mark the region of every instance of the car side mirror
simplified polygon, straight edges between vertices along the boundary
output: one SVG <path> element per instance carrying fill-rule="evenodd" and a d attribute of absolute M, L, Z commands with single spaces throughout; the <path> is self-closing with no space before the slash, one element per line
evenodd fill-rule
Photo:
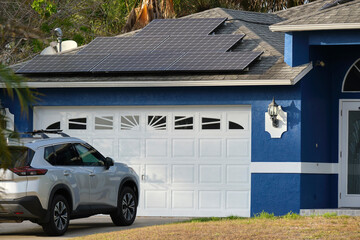
<path fill-rule="evenodd" d="M 106 157 L 104 164 L 105 165 L 105 169 L 107 170 L 112 166 L 114 166 L 114 160 L 112 158 L 108 157 Z"/>

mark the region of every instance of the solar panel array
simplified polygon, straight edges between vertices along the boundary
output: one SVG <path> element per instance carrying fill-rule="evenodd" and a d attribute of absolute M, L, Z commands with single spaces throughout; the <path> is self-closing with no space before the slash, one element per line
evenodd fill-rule
<path fill-rule="evenodd" d="M 92 68 L 104 59 L 108 55 L 39 55 L 34 58 L 28 63 L 15 72 L 18 73 L 61 73 L 90 72 Z"/>
<path fill-rule="evenodd" d="M 164 71 L 168 68 L 170 64 L 174 63 L 184 55 L 184 53 L 164 53 L 166 52 L 158 53 L 144 53 L 136 53 L 120 55 L 111 55 L 94 68 L 93 67 L 92 72 L 136 72 L 159 71 Z"/>
<path fill-rule="evenodd" d="M 157 35 L 155 36 L 166 35 L 181 35 L 179 36 L 188 35 L 207 35 L 211 33 L 228 19 L 226 18 L 201 18 L 197 19 L 193 18 L 188 18 L 186 19 L 155 19 L 149 23 L 149 24 L 136 34 L 136 36 L 152 36 Z"/>
<path fill-rule="evenodd" d="M 192 71 L 201 72 L 205 72 L 216 71 L 214 72 L 223 71 L 235 71 L 244 70 L 251 63 L 263 53 L 261 52 L 232 52 L 220 53 L 209 52 L 200 55 L 196 53 L 188 53 L 186 54 L 170 67 L 166 70 L 171 71 L 185 71 L 189 72 Z"/>
<path fill-rule="evenodd" d="M 263 53 L 261 52 L 228 52 L 241 41 L 245 35 L 241 34 L 235 35 L 230 34 L 208 35 L 226 20 L 225 18 L 216 18 L 214 19 L 177 19 L 155 20 L 133 37 L 98 37 L 89 44 L 74 55 L 39 55 L 17 71 L 16 73 L 86 73 L 130 73 L 153 72 L 188 72 L 241 71 L 247 67 Z"/>
<path fill-rule="evenodd" d="M 204 53 L 216 51 L 222 52 L 226 52 L 241 40 L 245 35 L 241 34 L 237 35 L 217 35 L 195 36 L 171 36 L 158 46 L 155 50 L 158 51 L 164 51 L 168 52 L 171 51 L 175 52 L 179 51 L 192 52 L 200 52 Z"/>
<path fill-rule="evenodd" d="M 147 37 L 141 37 L 137 38 L 131 37 L 98 37 L 77 53 L 78 54 L 116 54 L 122 52 L 130 52 L 147 51 L 151 51 L 167 39 L 170 36 L 151 36 Z"/>

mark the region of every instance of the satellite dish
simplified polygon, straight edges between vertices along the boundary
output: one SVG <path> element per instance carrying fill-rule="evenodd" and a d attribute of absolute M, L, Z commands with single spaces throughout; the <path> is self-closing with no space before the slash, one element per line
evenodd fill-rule
<path fill-rule="evenodd" d="M 51 46 L 48 47 L 43 50 L 42 51 L 40 54 L 41 55 L 52 55 L 57 53 L 55 49 Z"/>
<path fill-rule="evenodd" d="M 74 49 L 78 47 L 77 43 L 75 41 L 71 40 L 65 40 L 67 41 L 62 41 L 61 46 L 61 51 L 66 51 Z"/>
<path fill-rule="evenodd" d="M 59 45 L 59 43 L 55 42 L 51 42 L 49 47 L 45 48 L 40 54 L 41 55 L 52 55 L 58 53 Z M 62 46 L 61 47 L 62 51 L 68 51 L 77 48 L 78 46 L 76 42 L 72 40 L 66 40 L 61 43 Z"/>

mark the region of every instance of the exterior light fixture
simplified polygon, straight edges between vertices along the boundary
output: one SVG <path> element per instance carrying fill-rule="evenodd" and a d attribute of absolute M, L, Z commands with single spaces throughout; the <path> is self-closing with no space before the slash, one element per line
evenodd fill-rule
<path fill-rule="evenodd" d="M 272 139 L 273 138 L 281 138 L 282 134 L 287 131 L 287 113 L 283 110 L 281 106 L 276 103 L 274 97 L 271 102 L 268 106 L 267 112 L 265 112 L 265 131 L 269 133 Z"/>
<path fill-rule="evenodd" d="M 63 34 L 61 29 L 59 28 L 55 28 L 54 30 L 55 34 L 57 37 L 58 44 L 59 48 L 58 47 L 58 52 L 61 52 L 62 50 L 62 45 L 61 47 L 62 43 L 62 40 Z"/>
<path fill-rule="evenodd" d="M 6 116 L 6 111 L 5 106 L 4 108 L 1 102 L 1 98 L 0 100 L 0 108 L 1 120 L 0 124 L 1 124 L 2 129 L 5 129 L 7 125 Z"/>
<path fill-rule="evenodd" d="M 277 117 L 279 113 L 279 106 L 280 105 L 276 104 L 274 97 L 272 101 L 268 106 L 268 114 L 269 114 L 272 121 L 272 126 L 276 128 L 280 127 L 279 126 L 279 122 L 277 118 Z"/>

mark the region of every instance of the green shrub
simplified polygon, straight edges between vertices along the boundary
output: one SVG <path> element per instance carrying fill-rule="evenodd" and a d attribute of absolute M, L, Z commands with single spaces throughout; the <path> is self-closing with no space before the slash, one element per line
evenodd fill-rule
<path fill-rule="evenodd" d="M 294 213 L 291 211 L 289 212 L 285 215 L 282 216 L 283 218 L 288 219 L 298 219 L 303 217 L 298 214 Z"/>
<path fill-rule="evenodd" d="M 254 218 L 259 219 L 273 219 L 275 218 L 274 213 L 270 213 L 263 211 L 262 212 L 254 215 Z"/>
<path fill-rule="evenodd" d="M 330 213 L 325 213 L 324 212 L 323 217 L 328 218 L 336 217 L 337 215 L 337 213 L 335 212 L 328 212 Z"/>

